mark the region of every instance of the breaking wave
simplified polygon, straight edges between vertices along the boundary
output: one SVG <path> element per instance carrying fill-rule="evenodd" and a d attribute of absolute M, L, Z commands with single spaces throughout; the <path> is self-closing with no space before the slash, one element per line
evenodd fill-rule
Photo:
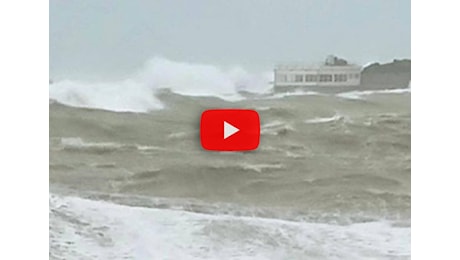
<path fill-rule="evenodd" d="M 175 93 L 190 96 L 214 96 L 225 100 L 234 101 L 243 99 L 241 92 L 263 93 L 270 90 L 271 73 L 252 74 L 239 67 L 235 67 L 227 69 L 217 67 L 212 65 L 178 62 L 162 58 L 156 57 L 146 63 L 143 69 L 136 73 L 129 79 L 123 81 L 90 83 L 70 80 L 60 81 L 49 85 L 49 95 L 50 99 L 66 105 L 109 110 L 119 112 L 146 112 L 164 108 L 163 104 L 155 95 L 158 89 L 169 89 Z"/>

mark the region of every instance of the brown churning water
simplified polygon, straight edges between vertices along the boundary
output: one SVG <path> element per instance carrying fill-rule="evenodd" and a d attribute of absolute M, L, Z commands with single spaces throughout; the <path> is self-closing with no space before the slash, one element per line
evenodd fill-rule
<path fill-rule="evenodd" d="M 302 92 L 287 94 L 256 94 L 232 101 L 214 97 L 194 97 L 176 94 L 170 91 L 159 91 L 154 98 L 162 102 L 161 108 L 142 113 L 124 112 L 67 106 L 55 101 L 50 102 L 50 242 L 52 257 L 108 257 L 155 258 L 155 247 L 149 247 L 150 243 L 171 249 L 171 256 L 177 259 L 193 256 L 197 258 L 214 258 L 234 256 L 238 259 L 248 258 L 307 259 L 338 257 L 354 259 L 365 257 L 390 258 L 410 258 L 411 158 L 411 134 L 410 89 L 397 89 L 330 93 Z M 228 153 L 208 152 L 201 149 L 199 138 L 199 118 L 203 110 L 220 107 L 256 109 L 261 117 L 261 141 L 258 150 L 245 153 Z"/>

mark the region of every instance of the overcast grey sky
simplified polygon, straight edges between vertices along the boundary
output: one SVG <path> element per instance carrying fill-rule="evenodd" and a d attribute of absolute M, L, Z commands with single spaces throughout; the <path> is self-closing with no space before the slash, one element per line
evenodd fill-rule
<path fill-rule="evenodd" d="M 66 77 L 110 77 L 121 78 L 137 69 L 150 58 L 158 56 L 179 61 L 205 63 L 221 66 L 239 65 L 250 70 L 270 69 L 274 63 L 287 61 L 304 62 L 308 63 L 321 61 L 329 54 L 336 54 L 356 63 L 362 64 L 372 61 L 389 61 L 395 58 L 410 58 L 410 0 L 349 0 L 323 1 L 291 0 L 287 1 L 263 0 L 114 0 L 109 1 L 89 0 L 50 0 L 50 76 L 59 78 Z"/>

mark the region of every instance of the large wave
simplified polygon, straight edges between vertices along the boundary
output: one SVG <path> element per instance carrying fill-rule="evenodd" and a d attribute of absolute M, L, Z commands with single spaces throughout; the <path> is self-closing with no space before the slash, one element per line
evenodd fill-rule
<path fill-rule="evenodd" d="M 116 82 L 99 82 L 95 83 L 67 80 L 56 82 L 49 86 L 49 98 L 61 103 L 72 106 L 102 109 L 115 111 L 144 112 L 163 108 L 163 104 L 155 95 L 157 90 L 166 88 L 177 94 L 193 96 L 215 96 L 227 100 L 238 100 L 242 99 L 240 92 L 245 91 L 259 93 L 268 92 L 271 87 L 269 83 L 272 76 L 270 72 L 254 74 L 248 72 L 242 68 L 237 66 L 227 69 L 205 64 L 198 64 L 174 61 L 163 58 L 157 57 L 147 62 L 143 68 L 128 79 Z"/>

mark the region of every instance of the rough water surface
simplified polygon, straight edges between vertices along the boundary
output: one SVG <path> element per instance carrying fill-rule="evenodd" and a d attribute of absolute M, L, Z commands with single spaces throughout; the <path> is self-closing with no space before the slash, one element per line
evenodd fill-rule
<path fill-rule="evenodd" d="M 411 155 L 410 89 L 359 91 L 323 94 L 312 92 L 240 95 L 237 99 L 212 96 L 188 96 L 164 90 L 144 99 L 147 105 L 139 109 L 116 110 L 116 99 L 103 110 L 96 106 L 98 100 L 88 100 L 69 91 L 61 84 L 62 93 L 50 89 L 50 141 L 50 258 L 55 259 L 392 259 L 410 259 Z M 199 120 L 202 111 L 211 108 L 246 108 L 258 110 L 261 120 L 261 142 L 257 151 L 243 153 L 208 152 L 201 149 L 199 137 Z"/>

